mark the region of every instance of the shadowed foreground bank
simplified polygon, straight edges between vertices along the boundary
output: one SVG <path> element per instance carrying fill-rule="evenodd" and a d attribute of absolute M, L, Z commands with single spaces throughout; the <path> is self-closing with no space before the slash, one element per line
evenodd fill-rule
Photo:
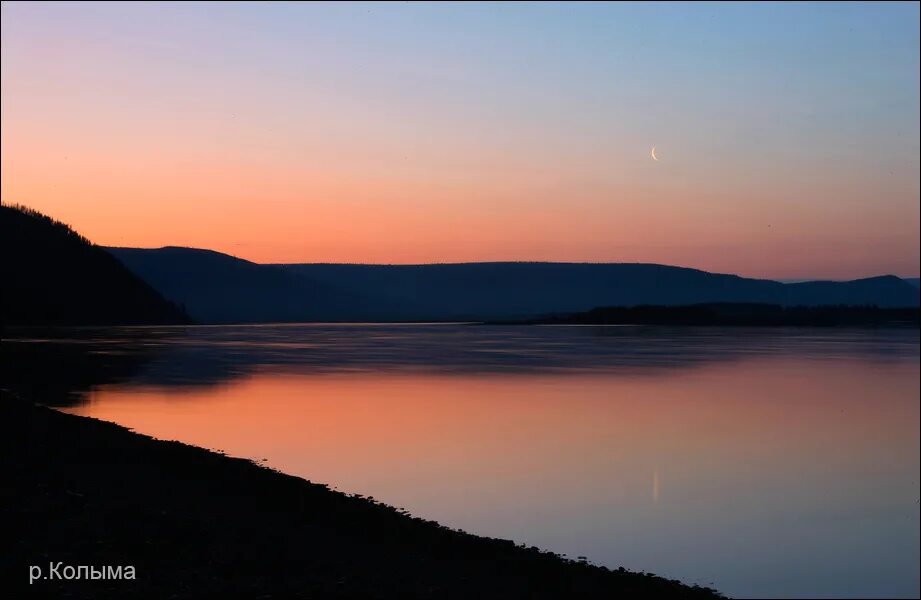
<path fill-rule="evenodd" d="M 231 597 L 289 596 L 398 598 L 491 597 L 499 598 L 634 597 L 713 598 L 718 594 L 651 575 L 609 570 L 495 539 L 477 537 L 410 516 L 369 500 L 350 496 L 251 463 L 176 442 L 157 441 L 112 424 L 33 406 L 4 392 L 0 402 L 2 511 L 0 527 L 8 537 L 2 565 L 3 590 L 30 587 L 36 593 L 62 592 L 74 597 L 198 597 L 211 592 Z M 64 565 L 134 565 L 136 580 L 40 580 L 28 586 L 28 565 L 48 566 L 59 561 Z"/>

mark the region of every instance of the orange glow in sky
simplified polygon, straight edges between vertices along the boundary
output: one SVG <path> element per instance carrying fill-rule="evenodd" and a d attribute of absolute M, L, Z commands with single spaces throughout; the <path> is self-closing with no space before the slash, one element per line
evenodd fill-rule
<path fill-rule="evenodd" d="M 867 17 L 856 6 L 828 13 L 817 7 L 789 5 L 790 14 L 752 5 L 744 16 L 731 6 L 715 15 L 681 14 L 684 8 L 613 5 L 552 6 L 410 5 L 200 4 L 3 4 L 2 201 L 25 204 L 68 223 L 99 245 L 206 247 L 259 262 L 338 262 L 407 263 L 518 260 L 659 262 L 752 276 L 849 278 L 889 273 L 913 277 L 919 270 L 918 7 L 894 4 Z M 806 24 L 790 30 L 787 19 Z"/>

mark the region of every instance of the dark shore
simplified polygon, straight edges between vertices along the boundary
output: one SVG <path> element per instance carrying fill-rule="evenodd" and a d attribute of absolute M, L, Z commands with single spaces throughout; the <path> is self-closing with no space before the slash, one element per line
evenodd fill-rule
<path fill-rule="evenodd" d="M 772 304 L 742 303 L 708 303 L 703 304 L 668 306 L 654 305 L 598 307 L 585 312 L 559 315 L 550 315 L 540 318 L 516 321 L 496 322 L 492 324 L 631 325 L 751 327 L 919 327 L 921 312 L 917 307 L 893 308 L 882 308 L 874 306 L 784 306 Z"/>
<path fill-rule="evenodd" d="M 551 598 L 636 597 L 715 598 L 716 592 L 647 574 L 605 569 L 506 541 L 474 536 L 414 517 L 368 499 L 351 496 L 235 458 L 176 442 L 158 441 L 110 423 L 61 413 L 4 392 L 0 401 L 3 452 L 0 456 L 0 526 L 5 542 L 1 568 L 5 589 L 62 597 L 198 598 L 220 593 L 218 597 L 387 598 Z M 29 565 L 40 566 L 45 574 L 59 560 L 63 566 L 135 566 L 136 580 L 46 579 L 29 584 Z"/>

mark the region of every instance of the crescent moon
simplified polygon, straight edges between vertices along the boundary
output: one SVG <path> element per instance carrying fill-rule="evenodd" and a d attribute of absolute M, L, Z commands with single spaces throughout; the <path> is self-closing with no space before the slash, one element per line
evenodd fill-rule
<path fill-rule="evenodd" d="M 656 155 L 656 150 L 655 146 L 653 146 L 650 154 L 652 159 L 656 161 L 658 161 L 659 160 Z"/>

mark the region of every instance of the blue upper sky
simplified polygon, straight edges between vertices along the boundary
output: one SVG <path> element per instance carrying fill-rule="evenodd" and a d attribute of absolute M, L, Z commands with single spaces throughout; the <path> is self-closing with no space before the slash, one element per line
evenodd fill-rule
<path fill-rule="evenodd" d="M 3 195 L 66 219 L 96 240 L 119 245 L 183 244 L 228 250 L 259 260 L 347 260 L 378 262 L 511 259 L 646 260 L 773 277 L 856 276 L 887 272 L 917 275 L 919 260 L 919 3 L 77 3 L 3 3 Z M 228 215 L 206 232 L 183 225 L 217 211 Z"/>

